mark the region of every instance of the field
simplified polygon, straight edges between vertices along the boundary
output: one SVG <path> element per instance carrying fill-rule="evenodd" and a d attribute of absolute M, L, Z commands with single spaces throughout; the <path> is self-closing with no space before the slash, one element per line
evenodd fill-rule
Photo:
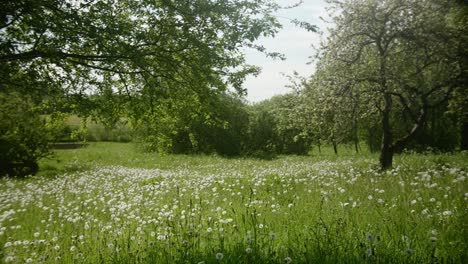
<path fill-rule="evenodd" d="M 468 259 L 467 251 L 468 154 L 403 154 L 396 157 L 394 170 L 378 172 L 376 155 L 359 155 L 345 153 L 337 157 L 327 153 L 305 157 L 287 156 L 272 160 L 242 159 L 230 159 L 214 156 L 159 155 L 143 153 L 135 145 L 119 143 L 93 143 L 86 148 L 74 150 L 59 150 L 54 157 L 42 161 L 39 175 L 22 179 L 0 179 L 0 262 L 9 263 L 462 263 Z"/>

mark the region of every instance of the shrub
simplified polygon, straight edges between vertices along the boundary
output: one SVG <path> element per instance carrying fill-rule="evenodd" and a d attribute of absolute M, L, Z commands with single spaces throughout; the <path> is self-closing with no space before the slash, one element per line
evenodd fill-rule
<path fill-rule="evenodd" d="M 0 93 L 0 176 L 22 176 L 34 174 L 38 171 L 38 165 L 37 160 L 49 154 L 48 145 L 48 131 L 45 126 L 45 121 L 41 119 L 39 114 L 29 97 L 19 95 L 18 93 Z"/>

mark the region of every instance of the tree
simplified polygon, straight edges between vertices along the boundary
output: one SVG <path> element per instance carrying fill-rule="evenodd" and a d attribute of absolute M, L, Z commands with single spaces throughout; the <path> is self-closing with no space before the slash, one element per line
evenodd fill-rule
<path fill-rule="evenodd" d="M 457 58 L 457 50 L 462 44 L 457 29 L 448 25 L 448 15 L 455 7 L 452 1 L 387 0 L 381 1 L 376 0 L 360 1 L 346 0 L 344 1 L 330 1 L 337 11 L 333 19 L 336 25 L 332 30 L 322 54 L 320 63 L 335 76 L 330 76 L 334 87 L 340 92 L 335 94 L 348 94 L 350 90 L 355 94 L 363 95 L 360 103 L 370 111 L 378 110 L 380 116 L 382 132 L 382 143 L 380 151 L 380 165 L 383 170 L 392 167 L 394 153 L 403 148 L 421 129 L 426 121 L 428 110 L 447 101 L 455 88 L 460 85 L 462 73 L 460 62 Z M 413 122 L 410 129 L 395 129 L 403 115 Z"/>
<path fill-rule="evenodd" d="M 247 75 L 258 73 L 257 67 L 246 64 L 242 48 L 246 46 L 258 49 L 270 56 L 279 56 L 275 53 L 269 53 L 254 43 L 261 36 L 274 36 L 280 27 L 272 13 L 280 7 L 271 0 L 193 0 L 187 1 L 155 0 L 5 0 L 0 3 L 0 93 L 17 92 L 30 95 L 35 104 L 47 103 L 49 111 L 65 106 L 84 116 L 97 115 L 110 124 L 118 120 L 114 113 L 124 113 L 137 122 L 143 121 L 158 124 L 170 124 L 165 129 L 172 129 L 188 118 L 174 115 L 174 111 L 182 113 L 184 108 L 203 105 L 230 88 L 244 94 L 242 83 Z M 114 103 L 107 100 L 99 102 L 99 98 L 118 100 Z M 165 117 L 167 122 L 161 122 L 161 117 Z M 175 132 L 171 130 L 166 135 Z"/>

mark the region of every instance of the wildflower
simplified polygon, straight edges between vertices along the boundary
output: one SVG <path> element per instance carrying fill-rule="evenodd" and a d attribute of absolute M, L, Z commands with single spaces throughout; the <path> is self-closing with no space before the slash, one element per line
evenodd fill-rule
<path fill-rule="evenodd" d="M 28 258 L 28 260 L 27 258 L 25 262 L 28 263 L 32 263 L 33 261 L 33 259 L 32 258 Z"/>
<path fill-rule="evenodd" d="M 219 252 L 216 254 L 216 259 L 218 260 L 222 260 L 224 256 L 223 253 Z"/>
<path fill-rule="evenodd" d="M 245 252 L 248 254 L 252 253 L 252 249 L 249 247 L 247 248 L 246 248 Z"/>
<path fill-rule="evenodd" d="M 284 263 L 286 264 L 290 264 L 292 261 L 293 260 L 289 257 L 287 257 L 284 259 Z"/>
<path fill-rule="evenodd" d="M 54 248 L 55 250 L 59 250 L 60 248 L 59 244 L 58 246 L 57 244 Z"/>
<path fill-rule="evenodd" d="M 452 211 L 448 210 L 446 212 L 445 210 L 442 214 L 445 216 L 449 216 L 452 215 Z"/>
<path fill-rule="evenodd" d="M 39 232 L 35 232 L 34 235 L 35 238 L 39 237 L 40 233 Z"/>
<path fill-rule="evenodd" d="M 210 227 L 208 229 L 207 227 L 207 232 L 210 233 L 214 230 Z"/>
<path fill-rule="evenodd" d="M 275 233 L 271 233 L 270 235 L 270 239 L 274 240 L 276 238 L 276 234 Z"/>
<path fill-rule="evenodd" d="M 107 248 L 113 248 L 115 246 L 111 243 L 110 242 L 107 246 L 109 247 Z"/>
<path fill-rule="evenodd" d="M 263 229 L 264 225 L 263 224 L 259 224 L 258 227 L 261 229 Z"/>
<path fill-rule="evenodd" d="M 76 250 L 76 247 L 75 246 L 71 246 L 70 249 L 71 253 L 72 252 Z"/>
<path fill-rule="evenodd" d="M 366 236 L 367 239 L 372 242 L 374 240 L 374 236 L 370 233 L 369 232 Z"/>
<path fill-rule="evenodd" d="M 12 244 L 11 242 L 6 242 L 4 246 L 4 248 L 10 247 Z"/>
<path fill-rule="evenodd" d="M 434 242 L 438 240 L 437 239 L 436 237 L 430 237 L 430 239 L 429 237 L 430 241 Z"/>
<path fill-rule="evenodd" d="M 14 261 L 14 257 L 10 256 L 8 256 L 4 259 L 5 263 L 13 262 Z"/>

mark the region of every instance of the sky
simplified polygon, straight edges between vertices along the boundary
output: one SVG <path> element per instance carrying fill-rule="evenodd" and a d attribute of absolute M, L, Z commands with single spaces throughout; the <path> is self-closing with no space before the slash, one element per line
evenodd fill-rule
<path fill-rule="evenodd" d="M 256 43 L 265 46 L 269 52 L 282 52 L 286 57 L 285 61 L 271 59 L 266 57 L 262 53 L 252 50 L 247 50 L 246 55 L 247 63 L 262 67 L 262 73 L 256 77 L 250 75 L 244 84 L 247 89 L 247 100 L 251 102 L 258 102 L 270 98 L 275 95 L 288 93 L 292 90 L 286 87 L 289 82 L 285 75 L 292 75 L 295 70 L 302 76 L 310 76 L 314 70 L 314 64 L 308 65 L 306 64 L 311 61 L 310 57 L 315 53 L 313 46 L 318 47 L 322 37 L 317 33 L 309 32 L 292 24 L 287 18 L 292 19 L 297 19 L 318 26 L 320 31 L 326 32 L 327 23 L 320 19 L 320 16 L 327 20 L 327 12 L 325 8 L 327 5 L 324 0 L 305 0 L 302 5 L 293 9 L 279 11 L 276 15 L 283 27 L 275 38 L 262 38 Z M 280 0 L 277 2 L 283 6 L 289 6 L 299 1 L 297 0 Z"/>

